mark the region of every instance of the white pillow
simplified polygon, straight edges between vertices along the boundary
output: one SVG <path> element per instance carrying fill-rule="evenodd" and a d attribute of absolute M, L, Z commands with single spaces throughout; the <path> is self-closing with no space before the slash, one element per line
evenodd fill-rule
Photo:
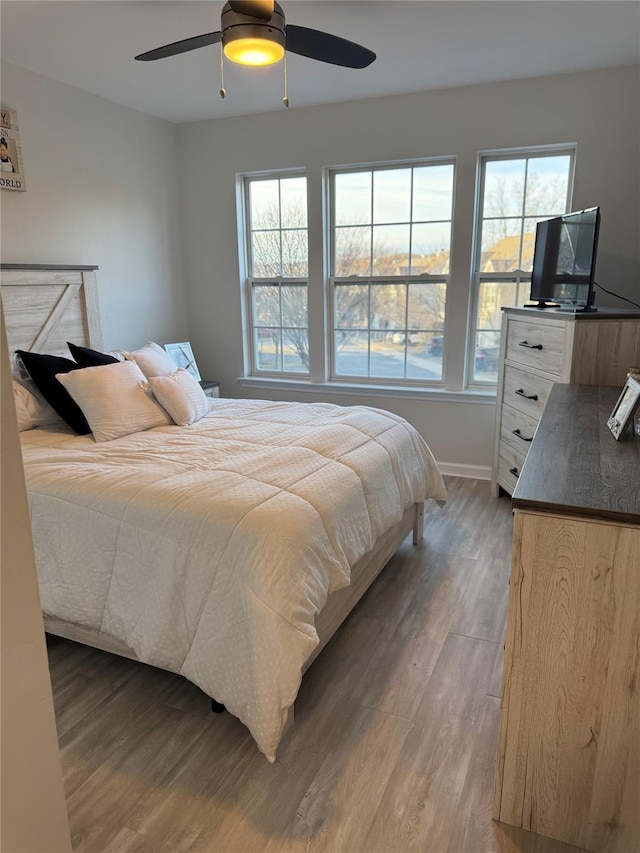
<path fill-rule="evenodd" d="M 31 379 L 19 382 L 14 379 L 12 380 L 15 405 L 18 423 L 19 431 L 24 431 L 37 427 L 54 426 L 58 427 L 65 425 L 65 421 L 60 417 L 44 398 Z"/>
<path fill-rule="evenodd" d="M 149 384 L 158 401 L 169 414 L 175 423 L 181 426 L 187 426 L 204 417 L 210 409 L 210 400 L 205 394 L 197 380 L 188 371 L 179 368 L 169 375 L 149 378 Z"/>
<path fill-rule="evenodd" d="M 12 378 L 20 383 L 23 383 L 30 380 L 30 376 L 23 363 L 18 353 L 14 352 L 11 359 L 11 366 Z"/>
<path fill-rule="evenodd" d="M 157 376 L 163 376 L 173 373 L 176 369 L 176 365 L 164 349 L 154 342 L 149 341 L 141 348 L 132 352 L 125 352 L 125 358 L 136 363 L 147 379 Z"/>
<path fill-rule="evenodd" d="M 19 431 L 29 430 L 34 428 L 34 424 L 33 419 L 27 408 L 26 390 L 13 379 L 13 389 L 15 406 Z"/>
<path fill-rule="evenodd" d="M 82 410 L 97 442 L 112 440 L 132 433 L 170 424 L 171 420 L 166 412 L 156 400 L 140 368 L 130 360 L 116 363 L 73 370 L 65 374 L 55 374 L 57 378 Z"/>

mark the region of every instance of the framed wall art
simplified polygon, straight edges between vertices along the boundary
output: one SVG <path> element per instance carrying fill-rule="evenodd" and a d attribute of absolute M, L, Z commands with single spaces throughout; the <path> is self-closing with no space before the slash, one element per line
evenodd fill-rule
<path fill-rule="evenodd" d="M 164 345 L 165 350 L 178 367 L 181 367 L 191 374 L 196 380 L 200 381 L 201 377 L 189 342 L 182 342 L 180 343 L 169 343 Z"/>
<path fill-rule="evenodd" d="M 640 400 L 640 381 L 631 376 L 629 376 L 621 394 L 607 422 L 607 425 L 616 439 L 619 440 L 629 423 Z"/>
<path fill-rule="evenodd" d="M 24 174 L 24 167 L 20 142 L 18 120 L 16 111 L 0 106 L 0 188 L 15 191 L 26 191 L 26 185 Z"/>

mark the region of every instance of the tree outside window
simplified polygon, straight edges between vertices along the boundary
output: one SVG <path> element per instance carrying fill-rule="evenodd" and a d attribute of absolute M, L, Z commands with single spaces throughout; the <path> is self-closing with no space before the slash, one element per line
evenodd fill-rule
<path fill-rule="evenodd" d="M 328 281 L 313 282 L 312 287 L 323 288 L 329 325 L 325 344 L 331 379 L 351 379 L 372 384 L 443 385 L 447 293 L 451 264 L 455 160 L 439 158 L 398 164 L 335 169 L 328 173 L 329 227 L 321 237 L 329 259 Z M 469 291 L 470 319 L 468 332 L 466 386 L 493 386 L 497 380 L 502 306 L 523 305 L 528 300 L 537 223 L 569 211 L 575 154 L 574 146 L 549 146 L 523 150 L 487 152 L 480 157 L 472 272 Z M 283 172 L 244 177 L 244 251 L 246 262 L 248 340 L 254 374 L 301 377 L 310 376 L 308 297 L 309 249 L 306 176 L 301 173 Z"/>
<path fill-rule="evenodd" d="M 332 211 L 333 372 L 335 376 L 432 383 L 441 383 L 446 291 L 451 247 L 454 163 L 439 161 L 369 169 L 336 171 L 331 175 Z"/>
<path fill-rule="evenodd" d="M 534 252 L 537 223 L 567 212 L 570 199 L 574 156 L 574 149 L 530 150 L 515 155 L 496 154 L 483 156 L 480 163 L 479 213 L 476 222 L 476 245 L 474 278 L 475 312 L 470 351 L 472 356 L 469 372 L 472 384 L 495 384 L 497 380 L 502 306 L 524 305 L 528 301 Z"/>
<path fill-rule="evenodd" d="M 247 249 L 251 298 L 251 310 L 253 369 L 258 372 L 309 374 L 307 285 L 308 265 L 308 245 L 306 177 L 297 176 L 246 179 L 245 185 L 248 211 Z"/>

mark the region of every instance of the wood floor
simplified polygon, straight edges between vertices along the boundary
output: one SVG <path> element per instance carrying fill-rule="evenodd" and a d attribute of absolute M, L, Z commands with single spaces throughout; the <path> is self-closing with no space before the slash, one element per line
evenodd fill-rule
<path fill-rule="evenodd" d="M 576 848 L 493 822 L 490 818 L 497 734 L 512 521 L 509 498 L 492 499 L 487 482 L 447 477 L 449 500 L 445 508 L 427 505 L 424 542 L 413 547 L 410 536 L 305 677 L 296 706 L 296 721 L 281 745 L 276 764 L 268 764 L 241 723 L 229 715 L 212 715 L 205 695 L 180 677 L 63 640 L 50 639 L 49 656 L 73 848 L 80 853 L 195 853 L 199 851 L 282 851 L 468 853 L 523 851 L 530 853 L 576 853 Z"/>

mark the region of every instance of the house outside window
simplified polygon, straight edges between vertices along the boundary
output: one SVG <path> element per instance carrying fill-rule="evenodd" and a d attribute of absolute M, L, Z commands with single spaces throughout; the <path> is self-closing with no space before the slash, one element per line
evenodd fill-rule
<path fill-rule="evenodd" d="M 567 213 L 571 203 L 575 150 L 573 146 L 538 148 L 518 151 L 486 153 L 480 156 L 474 247 L 474 266 L 472 280 L 471 324 L 468 367 L 469 385 L 495 385 L 497 380 L 502 306 L 526 305 L 529 297 L 537 222 Z"/>
<path fill-rule="evenodd" d="M 441 384 L 446 292 L 450 263 L 455 165 L 452 160 L 405 162 L 401 165 L 333 170 L 328 174 L 331 205 L 330 297 L 331 373 L 333 379 L 383 384 Z"/>
<path fill-rule="evenodd" d="M 253 374 L 305 376 L 309 374 L 308 312 L 307 304 L 308 248 L 307 197 L 306 177 L 302 174 L 283 173 L 277 176 L 272 173 L 266 176 L 244 178 L 245 247 L 247 292 L 249 304 L 247 314 L 250 331 L 250 348 Z"/>
<path fill-rule="evenodd" d="M 575 155 L 574 145 L 482 152 L 478 160 L 473 246 L 453 244 L 455 159 L 450 157 L 325 169 L 322 186 L 319 175 L 313 177 L 313 197 L 325 196 L 327 208 L 313 210 L 309 226 L 306 174 L 298 169 L 240 176 L 242 215 L 241 261 L 247 374 L 256 377 L 406 389 L 425 388 L 490 392 L 497 383 L 502 307 L 528 302 L 537 222 L 570 211 Z M 461 271 L 469 261 L 459 262 L 471 249 L 471 278 L 450 285 L 451 269 Z M 449 359 L 445 387 L 445 350 Z"/>

